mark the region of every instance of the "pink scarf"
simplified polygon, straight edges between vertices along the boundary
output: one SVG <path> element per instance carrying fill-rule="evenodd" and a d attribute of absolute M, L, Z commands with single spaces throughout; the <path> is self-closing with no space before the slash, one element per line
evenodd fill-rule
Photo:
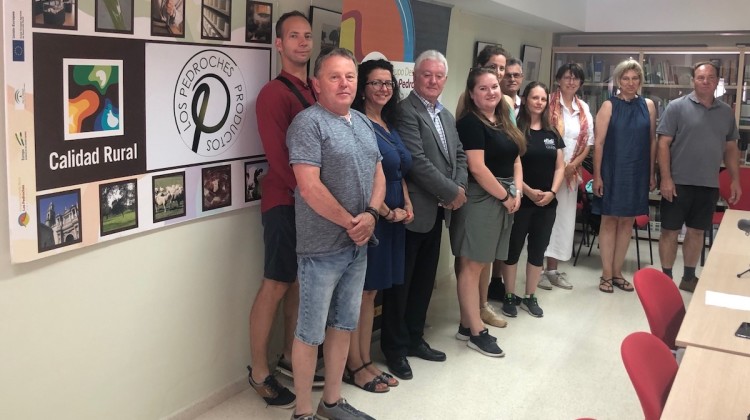
<path fill-rule="evenodd" d="M 570 160 L 572 161 L 586 150 L 588 135 L 588 123 L 586 114 L 584 110 L 582 101 L 575 95 L 574 100 L 579 110 L 579 121 L 580 129 L 575 148 Z M 551 125 L 557 129 L 561 137 L 564 136 L 565 131 L 561 95 L 561 91 L 558 89 L 550 95 L 550 100 L 549 104 Z M 567 180 L 569 189 L 573 189 L 578 181 Z M 580 169 L 577 169 L 577 173 L 580 175 Z"/>

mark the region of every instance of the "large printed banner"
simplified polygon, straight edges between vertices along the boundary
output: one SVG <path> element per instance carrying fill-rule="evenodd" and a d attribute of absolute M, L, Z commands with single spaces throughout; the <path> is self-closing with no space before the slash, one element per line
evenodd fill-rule
<path fill-rule="evenodd" d="M 240 0 L 75 0 L 56 1 L 22 0 L 3 2 L 3 14 L 9 223 L 12 262 L 25 262 L 112 239 L 256 204 L 261 196 L 260 180 L 268 170 L 255 122 L 255 97 L 271 75 L 272 52 L 268 37 L 255 37 L 259 27 L 255 2 Z"/>
<path fill-rule="evenodd" d="M 358 61 L 382 58 L 390 60 L 394 67 L 394 75 L 399 86 L 402 97 L 406 97 L 413 88 L 414 61 L 421 52 L 430 49 L 436 49 L 446 55 L 448 33 L 450 22 L 451 8 L 417 0 L 342 0 L 342 11 L 341 33 L 339 45 L 352 51 Z"/>

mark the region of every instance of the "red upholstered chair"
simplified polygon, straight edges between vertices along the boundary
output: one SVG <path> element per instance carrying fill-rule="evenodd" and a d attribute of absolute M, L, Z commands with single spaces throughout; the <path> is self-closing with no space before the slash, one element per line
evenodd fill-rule
<path fill-rule="evenodd" d="M 579 200 L 577 203 L 577 208 L 582 229 L 582 235 L 577 250 L 574 246 L 575 256 L 573 265 L 576 265 L 583 245 L 589 245 L 589 250 L 588 255 L 590 256 L 595 239 L 598 234 L 600 218 L 598 215 L 593 215 L 591 211 L 591 202 L 592 196 L 587 193 L 586 188 L 587 183 L 593 179 L 593 174 L 585 168 L 581 169 L 582 180 L 579 186 Z"/>
<path fill-rule="evenodd" d="M 578 203 L 578 208 L 581 214 L 581 221 L 583 233 L 575 254 L 573 265 L 576 266 L 583 244 L 589 245 L 588 256 L 590 256 L 597 236 L 599 232 L 600 216 L 591 214 L 591 198 L 585 189 L 586 184 L 593 179 L 593 175 L 584 168 L 582 170 L 582 181 L 579 187 L 581 199 Z M 651 240 L 650 218 L 648 214 L 635 217 L 633 225 L 636 245 L 637 257 L 637 263 L 639 270 L 641 267 L 638 229 L 647 228 L 650 260 L 653 265 L 653 252 Z"/>
<path fill-rule="evenodd" d="M 636 332 L 627 336 L 623 341 L 621 347 L 621 354 L 623 362 L 640 401 L 646 420 L 658 420 L 661 415 L 678 369 L 677 363 L 669 349 L 660 339 L 650 333 L 642 332 Z"/>
<path fill-rule="evenodd" d="M 731 196 L 731 175 L 728 170 L 724 169 L 719 174 L 719 190 L 720 196 L 727 204 L 728 208 L 740 210 L 750 210 L 750 167 L 740 167 L 739 176 L 740 181 L 743 191 L 739 202 L 733 205 L 728 204 Z M 720 212 L 714 212 L 712 223 L 714 225 L 720 224 L 723 219 L 724 211 Z M 708 239 L 708 248 L 711 249 L 713 242 L 713 227 L 709 230 L 705 231 L 705 235 Z M 701 255 L 701 266 L 705 261 L 705 247 L 703 247 Z"/>
<path fill-rule="evenodd" d="M 634 286 L 645 312 L 649 325 L 652 334 L 662 340 L 672 351 L 677 349 L 675 340 L 686 312 L 683 300 L 677 287 L 672 279 L 660 271 L 652 268 L 645 268 L 637 271 L 634 276 Z"/>

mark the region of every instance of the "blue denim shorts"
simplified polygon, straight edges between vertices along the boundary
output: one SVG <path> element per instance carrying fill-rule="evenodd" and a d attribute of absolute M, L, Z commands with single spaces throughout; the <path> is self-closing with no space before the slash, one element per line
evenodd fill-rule
<path fill-rule="evenodd" d="M 298 317 L 295 337 L 306 344 L 314 346 L 323 343 L 327 327 L 345 331 L 353 331 L 357 328 L 367 263 L 367 246 L 360 247 L 353 245 L 331 255 L 298 258 L 298 276 L 300 287 L 300 297 Z"/>

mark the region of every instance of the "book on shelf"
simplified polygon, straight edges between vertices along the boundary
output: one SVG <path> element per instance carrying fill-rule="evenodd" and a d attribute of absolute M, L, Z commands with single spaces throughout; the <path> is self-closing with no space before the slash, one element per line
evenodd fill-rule
<path fill-rule="evenodd" d="M 598 82 L 602 82 L 603 78 L 603 74 L 604 64 L 603 60 L 599 59 L 595 59 L 593 63 L 593 72 L 592 81 L 598 83 Z"/>

